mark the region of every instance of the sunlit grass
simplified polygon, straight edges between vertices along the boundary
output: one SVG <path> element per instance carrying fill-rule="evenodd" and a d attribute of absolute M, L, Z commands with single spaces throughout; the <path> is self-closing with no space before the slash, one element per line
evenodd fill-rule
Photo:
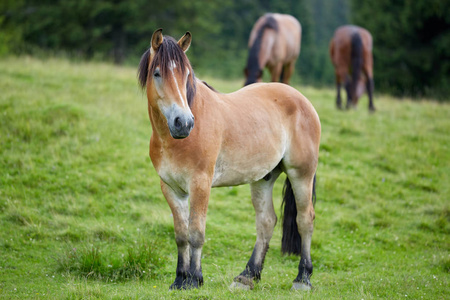
<path fill-rule="evenodd" d="M 251 292 L 231 292 L 227 289 L 233 278 L 241 272 L 250 256 L 256 238 L 254 215 L 248 186 L 213 189 L 208 212 L 206 240 L 203 252 L 204 287 L 199 290 L 169 293 L 168 288 L 175 277 L 176 253 L 171 212 L 160 191 L 158 177 L 148 157 L 148 145 L 151 132 L 145 96 L 138 88 L 135 69 L 94 63 L 77 64 L 55 59 L 43 61 L 22 57 L 3 59 L 0 64 L 0 296 L 7 298 L 134 298 L 255 299 L 298 298 L 301 294 L 289 290 L 297 272 L 298 258 L 280 256 L 280 226 L 276 227 L 261 280 Z M 317 89 L 301 85 L 296 87 L 315 105 L 321 119 L 322 134 L 317 182 L 316 218 L 312 249 L 314 291 L 304 297 L 314 299 L 377 299 L 381 298 L 444 299 L 449 294 L 450 230 L 449 184 L 450 164 L 450 106 L 430 101 L 398 100 L 378 93 L 375 98 L 376 113 L 369 114 L 365 96 L 355 111 L 336 111 L 334 103 L 335 89 Z M 241 87 L 244 80 L 226 81 L 195 74 L 221 92 L 231 92 Z M 282 178 L 275 184 L 274 201 L 278 216 L 281 200 Z"/>

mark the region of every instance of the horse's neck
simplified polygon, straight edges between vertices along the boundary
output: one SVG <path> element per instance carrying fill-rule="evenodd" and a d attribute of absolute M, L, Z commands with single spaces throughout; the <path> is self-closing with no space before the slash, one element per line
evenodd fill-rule
<path fill-rule="evenodd" d="M 210 102 L 215 100 L 212 99 L 216 97 L 218 92 L 213 90 L 202 81 L 196 78 L 196 93 L 194 98 L 193 101 L 191 109 L 194 115 L 199 113 L 204 110 L 207 105 L 212 103 L 208 103 L 208 100 Z"/>

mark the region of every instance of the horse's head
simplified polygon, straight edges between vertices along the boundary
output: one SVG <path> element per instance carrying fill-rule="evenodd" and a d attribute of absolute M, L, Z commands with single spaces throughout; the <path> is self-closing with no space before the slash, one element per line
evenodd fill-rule
<path fill-rule="evenodd" d="M 244 86 L 254 83 L 259 82 L 261 82 L 262 78 L 263 72 L 259 67 L 258 63 L 257 63 L 254 65 L 250 65 L 250 63 L 248 63 L 248 65 L 244 70 L 244 74 L 246 78 L 246 80 Z"/>
<path fill-rule="evenodd" d="M 357 106 L 358 102 L 361 97 L 366 91 L 366 87 L 367 81 L 365 77 L 361 76 L 357 82 L 356 83 L 351 82 L 351 87 L 349 91 L 350 92 L 351 100 L 351 105 L 355 107 Z"/>
<path fill-rule="evenodd" d="M 162 29 L 158 29 L 153 33 L 150 49 L 142 56 L 138 72 L 139 80 L 141 87 L 147 89 L 147 93 L 148 103 L 151 110 L 161 114 L 165 117 L 171 136 L 176 139 L 180 139 L 188 137 L 194 125 L 194 117 L 190 109 L 195 93 L 195 81 L 193 71 L 188 59 L 185 54 L 189 47 L 191 42 L 191 35 L 188 31 L 178 42 L 171 37 L 162 35 Z"/>
<path fill-rule="evenodd" d="M 366 79 L 362 77 L 358 80 L 358 82 L 356 88 L 356 102 L 366 91 Z"/>

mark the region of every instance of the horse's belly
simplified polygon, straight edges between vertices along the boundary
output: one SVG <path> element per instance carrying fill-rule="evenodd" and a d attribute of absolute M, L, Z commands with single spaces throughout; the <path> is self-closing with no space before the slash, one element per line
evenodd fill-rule
<path fill-rule="evenodd" d="M 280 150 L 279 153 L 261 153 L 258 155 L 251 157 L 242 157 L 238 159 L 226 159 L 226 157 L 219 157 L 216 163 L 212 186 L 214 187 L 229 186 L 233 186 L 251 183 L 260 180 L 278 166 L 278 165 L 282 158 L 282 153 Z"/>

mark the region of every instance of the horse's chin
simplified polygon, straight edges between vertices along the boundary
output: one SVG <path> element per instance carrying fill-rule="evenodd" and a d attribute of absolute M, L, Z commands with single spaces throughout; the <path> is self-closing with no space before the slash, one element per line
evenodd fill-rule
<path fill-rule="evenodd" d="M 187 138 L 190 134 L 191 131 L 189 129 L 189 132 L 181 132 L 183 133 L 178 132 L 174 132 L 171 130 L 169 130 L 172 137 L 173 138 L 178 140 L 179 139 L 183 139 Z"/>
<path fill-rule="evenodd" d="M 172 135 L 173 138 L 176 139 L 184 139 L 188 137 L 190 135 L 184 136 L 176 136 Z"/>

